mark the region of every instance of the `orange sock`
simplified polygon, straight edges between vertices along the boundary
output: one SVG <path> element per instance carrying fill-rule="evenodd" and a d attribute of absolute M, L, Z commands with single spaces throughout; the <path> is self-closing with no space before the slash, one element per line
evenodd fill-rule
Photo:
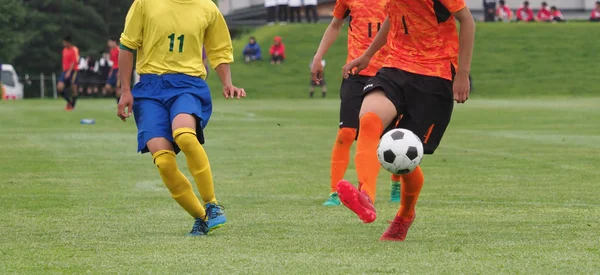
<path fill-rule="evenodd" d="M 337 137 L 332 150 L 330 175 L 331 179 L 330 185 L 331 187 L 331 192 L 336 192 L 336 187 L 338 182 L 342 180 L 344 176 L 349 162 L 350 154 L 350 149 L 353 142 L 356 137 L 357 129 L 351 128 L 340 128 L 338 132 Z"/>
<path fill-rule="evenodd" d="M 399 211 L 397 212 L 397 216 L 400 216 L 404 218 L 412 218 L 415 213 L 415 207 L 421 190 L 424 182 L 424 175 L 419 165 L 415 170 L 408 174 L 402 175 L 403 182 L 401 188 L 401 203 Z"/>
<path fill-rule="evenodd" d="M 392 174 L 391 179 L 392 182 L 400 182 L 401 180 L 401 175 Z"/>
<path fill-rule="evenodd" d="M 370 112 L 363 115 L 360 119 L 359 133 L 357 143 L 355 161 L 360 190 L 364 190 L 369 196 L 373 202 L 375 202 L 376 190 L 376 182 L 380 167 L 377 155 L 377 149 L 380 138 L 384 128 L 381 119 L 374 113 Z"/>

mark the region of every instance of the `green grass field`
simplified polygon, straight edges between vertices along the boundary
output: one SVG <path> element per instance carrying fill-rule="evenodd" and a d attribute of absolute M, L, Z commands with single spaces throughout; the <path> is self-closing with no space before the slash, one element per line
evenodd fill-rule
<path fill-rule="evenodd" d="M 149 156 L 136 154 L 136 132 L 134 122 L 122 123 L 116 118 L 114 100 L 81 100 L 75 112 L 63 112 L 63 101 L 33 100 L 0 103 L 0 274 L 15 273 L 106 274 L 123 273 L 184 274 L 375 274 L 380 273 L 443 274 L 592 274 L 600 271 L 600 210 L 598 182 L 600 175 L 600 96 L 594 84 L 600 46 L 584 40 L 600 33 L 598 27 L 584 23 L 560 25 L 480 25 L 473 69 L 476 91 L 467 104 L 456 107 L 453 120 L 437 153 L 424 159 L 422 165 L 427 179 L 417 208 L 418 216 L 405 243 L 377 242 L 399 205 L 388 203 L 389 174 L 381 171 L 377 199 L 378 221 L 365 226 L 345 207 L 327 208 L 321 206 L 329 191 L 329 156 L 338 123 L 337 77 L 344 58 L 342 37 L 328 56 L 327 72 L 331 96 L 327 99 L 306 100 L 309 62 L 324 25 L 263 28 L 252 33 L 262 42 L 276 34 L 283 36 L 291 52 L 287 63 L 278 68 L 265 64 L 234 64 L 234 79 L 249 92 L 249 99 L 233 102 L 215 96 L 214 113 L 206 131 L 206 149 L 211 160 L 218 200 L 225 206 L 229 224 L 205 239 L 185 237 L 193 221 L 171 198 Z M 218 82 L 213 74 L 209 79 L 215 95 L 219 95 Z M 79 125 L 81 118 L 96 118 L 97 125 Z M 180 167 L 191 180 L 183 156 L 179 157 Z M 345 178 L 357 180 L 352 163 Z M 241 51 L 239 40 L 235 50 Z"/>
<path fill-rule="evenodd" d="M 423 161 L 426 182 L 417 211 L 419 215 L 405 243 L 385 243 L 376 241 L 397 209 L 397 205 L 388 203 L 388 173 L 381 172 L 377 205 L 379 217 L 374 224 L 364 225 L 348 209 L 321 207 L 328 192 L 329 154 L 337 123 L 337 100 L 251 100 L 239 102 L 216 100 L 214 116 L 207 130 L 207 149 L 212 162 L 218 198 L 225 205 L 230 223 L 225 228 L 206 238 L 185 237 L 193 220 L 174 203 L 160 180 L 149 155 L 135 155 L 135 127 L 133 123 L 121 123 L 114 115 L 113 101 L 82 101 L 77 112 L 62 112 L 62 102 L 42 101 L 0 103 L 0 132 L 2 159 L 0 169 L 0 273 L 212 273 L 299 274 L 396 273 L 596 273 L 600 268 L 600 209 L 598 188 L 600 143 L 598 132 L 600 98 L 563 100 L 474 100 L 458 108 L 439 152 Z M 89 117 L 97 118 L 97 125 L 79 125 L 79 119 Z M 346 177 L 355 181 L 355 174 L 351 165 Z M 185 170 L 185 159 L 180 157 L 180 166 Z"/>

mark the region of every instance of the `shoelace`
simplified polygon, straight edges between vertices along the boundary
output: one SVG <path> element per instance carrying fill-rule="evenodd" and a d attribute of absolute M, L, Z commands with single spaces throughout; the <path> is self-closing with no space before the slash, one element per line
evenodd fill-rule
<path fill-rule="evenodd" d="M 222 212 L 223 209 L 224 211 L 224 207 L 221 205 L 210 204 L 207 209 L 208 214 L 209 218 L 213 218 L 215 217 Z"/>
<path fill-rule="evenodd" d="M 192 231 L 192 232 L 197 231 L 201 231 L 201 230 L 203 226 L 202 222 L 200 221 L 196 221 L 193 226 Z"/>

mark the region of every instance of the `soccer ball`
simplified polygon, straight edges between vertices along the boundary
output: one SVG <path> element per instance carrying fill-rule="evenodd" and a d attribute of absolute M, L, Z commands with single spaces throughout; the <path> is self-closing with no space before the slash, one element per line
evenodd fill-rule
<path fill-rule="evenodd" d="M 421 162 L 423 155 L 423 146 L 420 139 L 412 131 L 405 129 L 393 129 L 384 134 L 379 144 L 377 152 L 380 163 L 384 169 L 394 174 L 406 174 L 414 170 Z"/>

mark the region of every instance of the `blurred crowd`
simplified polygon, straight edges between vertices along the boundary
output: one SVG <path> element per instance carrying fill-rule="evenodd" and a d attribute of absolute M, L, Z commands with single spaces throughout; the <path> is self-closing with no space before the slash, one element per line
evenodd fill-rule
<path fill-rule="evenodd" d="M 555 6 L 549 6 L 547 2 L 543 2 L 535 14 L 528 1 L 524 1 L 522 5 L 513 12 L 512 7 L 507 6 L 504 0 L 497 1 L 495 0 L 483 0 L 484 12 L 484 16 L 483 21 L 488 22 L 509 22 L 513 21 L 522 22 L 566 22 L 566 20 L 559 8 Z M 596 1 L 594 10 L 590 13 L 589 21 L 600 22 L 600 1 Z"/>
<path fill-rule="evenodd" d="M 274 25 L 277 21 L 279 24 L 294 23 L 301 23 L 305 21 L 309 23 L 317 23 L 319 20 L 317 9 L 317 0 L 266 0 L 264 5 L 267 11 L 267 25 Z"/>

